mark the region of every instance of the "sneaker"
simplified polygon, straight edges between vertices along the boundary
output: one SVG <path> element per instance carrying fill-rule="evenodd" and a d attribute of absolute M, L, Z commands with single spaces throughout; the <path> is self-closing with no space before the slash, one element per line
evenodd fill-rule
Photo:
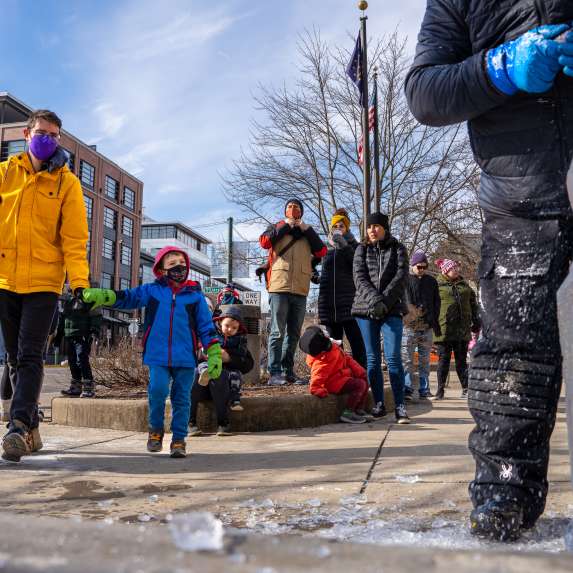
<path fill-rule="evenodd" d="M 186 445 L 185 440 L 181 439 L 182 440 L 173 440 L 170 445 L 170 458 L 186 458 Z"/>
<path fill-rule="evenodd" d="M 282 386 L 286 384 L 287 382 L 285 378 L 282 375 L 278 374 L 276 375 L 272 375 L 270 379 L 268 380 L 267 384 L 270 386 Z"/>
<path fill-rule="evenodd" d="M 407 396 L 413 396 L 414 394 L 414 393 L 413 389 L 409 386 L 405 386 L 404 389 L 404 395 Z"/>
<path fill-rule="evenodd" d="M 207 367 L 200 372 L 200 373 L 197 381 L 199 385 L 204 386 L 208 386 L 209 382 L 209 375 Z"/>
<path fill-rule="evenodd" d="M 285 375 L 286 382 L 295 385 L 303 386 L 304 385 L 308 385 L 309 381 L 306 379 L 299 378 L 293 375 L 287 375 L 286 377 Z"/>
<path fill-rule="evenodd" d="M 191 425 L 189 432 L 189 436 L 192 437 L 197 437 L 202 435 L 202 432 L 197 425 Z"/>
<path fill-rule="evenodd" d="M 445 392 L 443 388 L 439 388 L 435 395 L 430 398 L 431 400 L 436 401 L 444 400 L 445 398 Z"/>
<path fill-rule="evenodd" d="M 82 384 L 81 380 L 77 380 L 71 379 L 70 385 L 68 389 L 61 390 L 61 395 L 68 397 L 80 397 L 82 393 Z"/>
<path fill-rule="evenodd" d="M 366 419 L 356 413 L 351 411 L 352 410 L 345 409 L 342 413 L 339 419 L 340 422 L 348 423 L 353 424 L 361 424 L 366 422 Z"/>
<path fill-rule="evenodd" d="M 147 444 L 147 450 L 150 452 L 160 452 L 162 449 L 163 432 L 156 431 L 151 429 L 149 432 Z"/>
<path fill-rule="evenodd" d="M 410 424 L 410 419 L 408 416 L 405 405 L 404 406 L 403 404 L 396 407 L 395 412 L 396 422 L 399 424 Z"/>
<path fill-rule="evenodd" d="M 216 435 L 222 437 L 227 436 L 231 436 L 232 432 L 230 431 L 230 427 L 227 423 L 227 425 L 219 425 L 217 429 Z"/>
<path fill-rule="evenodd" d="M 30 432 L 25 424 L 19 420 L 14 420 L 10 425 L 8 432 L 3 438 L 2 445 L 4 452 L 1 457 L 8 461 L 19 462 L 22 456 L 28 455 L 32 452 L 30 448 L 31 440 Z"/>
<path fill-rule="evenodd" d="M 467 388 L 463 388 L 461 394 L 460 398 L 464 399 L 468 397 L 468 390 Z"/>
<path fill-rule="evenodd" d="M 475 508 L 470 515 L 470 532 L 478 537 L 498 541 L 515 541 L 520 537 L 523 527 L 523 508 L 511 501 L 502 502 L 490 501 Z"/>
<path fill-rule="evenodd" d="M 231 403 L 230 408 L 231 411 L 235 411 L 240 412 L 244 411 L 244 409 L 240 402 L 241 401 L 235 401 Z"/>
<path fill-rule="evenodd" d="M 422 400 L 431 400 L 435 397 L 434 396 L 428 389 L 428 391 L 422 392 L 419 393 L 419 398 Z"/>
<path fill-rule="evenodd" d="M 383 403 L 382 402 L 378 402 L 373 407 L 371 412 L 372 416 L 376 419 L 381 418 L 387 415 L 387 412 L 385 407 Z"/>
<path fill-rule="evenodd" d="M 414 398 L 412 391 L 411 393 L 405 393 L 404 396 L 404 400 L 407 402 L 411 402 L 415 399 Z"/>
<path fill-rule="evenodd" d="M 355 412 L 357 415 L 362 417 L 368 422 L 372 421 L 374 418 L 374 416 L 370 413 L 369 413 L 362 409 L 357 409 Z"/>
<path fill-rule="evenodd" d="M 80 397 L 83 398 L 94 398 L 95 396 L 95 382 L 92 380 L 84 380 L 83 383 L 83 390 Z"/>

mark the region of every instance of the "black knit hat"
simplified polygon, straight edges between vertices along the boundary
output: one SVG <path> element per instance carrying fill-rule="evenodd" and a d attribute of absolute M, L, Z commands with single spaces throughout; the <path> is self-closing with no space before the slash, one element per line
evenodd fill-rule
<path fill-rule="evenodd" d="M 304 209 L 303 202 L 299 199 L 295 197 L 293 197 L 288 200 L 285 204 L 284 210 L 286 214 L 286 209 L 289 203 L 293 203 L 297 204 L 300 208 L 301 213 L 301 217 L 304 213 Z"/>
<path fill-rule="evenodd" d="M 323 352 L 330 350 L 332 343 L 330 339 L 319 326 L 310 326 L 305 331 L 301 337 L 299 344 L 300 349 L 304 352 L 314 357 L 317 356 Z"/>
<path fill-rule="evenodd" d="M 387 232 L 389 228 L 389 220 L 387 215 L 383 213 L 379 212 L 375 212 L 368 215 L 367 220 L 367 226 L 374 225 L 379 225 L 383 227 Z"/>

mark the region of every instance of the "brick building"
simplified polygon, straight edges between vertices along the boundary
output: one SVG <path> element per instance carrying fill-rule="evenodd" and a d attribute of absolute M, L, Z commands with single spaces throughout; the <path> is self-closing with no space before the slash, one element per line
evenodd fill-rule
<path fill-rule="evenodd" d="M 143 183 L 96 150 L 96 146 L 90 146 L 63 129 L 60 144 L 68 152 L 70 169 L 74 172 L 81 182 L 84 193 L 90 236 L 88 248 L 92 281 L 105 288 L 126 288 L 137 285 L 140 260 L 140 248 Z M 10 156 L 24 151 L 25 147 L 23 132 L 32 109 L 6 92 L 0 92 L 0 161 L 5 161 Z"/>

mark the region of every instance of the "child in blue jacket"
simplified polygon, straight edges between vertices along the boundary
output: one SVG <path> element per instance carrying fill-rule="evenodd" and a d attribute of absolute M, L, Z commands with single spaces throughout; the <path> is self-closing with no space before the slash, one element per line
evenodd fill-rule
<path fill-rule="evenodd" d="M 185 457 L 185 439 L 187 435 L 190 410 L 190 396 L 196 365 L 199 340 L 208 357 L 209 376 L 214 379 L 220 376 L 222 368 L 221 348 L 208 306 L 197 282 L 187 280 L 189 269 L 189 260 L 187 254 L 176 247 L 168 246 L 160 250 L 156 255 L 153 271 L 157 279 L 154 283 L 146 284 L 136 288 L 117 291 L 102 289 L 85 289 L 82 294 L 84 302 L 92 305 L 92 309 L 104 305 L 120 309 L 132 309 L 146 307 L 143 342 L 143 363 L 149 367 L 150 377 L 148 389 L 149 411 L 149 434 L 147 449 L 151 452 L 161 451 L 164 431 L 164 413 L 171 380 L 172 431 L 171 457 L 178 458 Z"/>

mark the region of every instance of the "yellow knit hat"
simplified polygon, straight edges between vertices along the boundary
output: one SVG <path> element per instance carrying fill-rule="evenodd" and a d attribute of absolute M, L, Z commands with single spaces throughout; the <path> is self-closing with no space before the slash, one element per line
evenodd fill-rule
<path fill-rule="evenodd" d="M 344 209 L 337 209 L 333 215 L 331 219 L 331 228 L 338 223 L 341 222 L 346 226 L 347 231 L 349 231 L 351 224 L 348 215 L 347 211 Z"/>

